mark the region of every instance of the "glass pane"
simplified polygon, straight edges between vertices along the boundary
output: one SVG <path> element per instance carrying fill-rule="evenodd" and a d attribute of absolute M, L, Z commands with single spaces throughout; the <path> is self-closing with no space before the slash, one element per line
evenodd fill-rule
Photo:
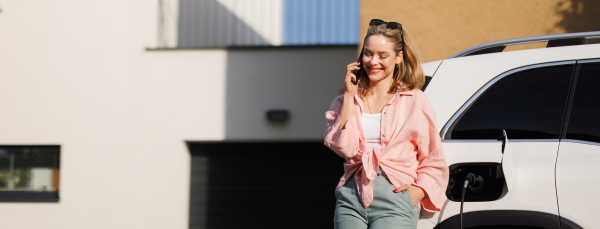
<path fill-rule="evenodd" d="M 452 134 L 446 138 L 453 139 L 495 139 L 502 135 L 502 129 L 506 129 L 509 139 L 558 139 L 570 81 L 574 66 L 568 65 L 536 69 L 519 72 L 501 79 L 485 91 L 455 123 L 454 127 L 448 131 Z"/>
<path fill-rule="evenodd" d="M 597 63 L 593 64 L 586 64 L 582 65 L 579 74 L 569 121 L 566 138 L 596 142 L 600 142 L 600 92 L 598 88 L 600 85 L 600 64 Z"/>
<path fill-rule="evenodd" d="M 426 91 L 425 90 L 432 79 L 432 77 L 430 76 L 426 76 L 425 82 L 422 88 L 421 89 L 422 91 Z"/>
<path fill-rule="evenodd" d="M 59 155 L 60 150 L 59 146 L 0 146 L 0 201 L 7 201 L 47 200 L 49 196 L 58 198 L 59 182 Z M 35 195 L 37 193 L 42 193 L 42 199 Z M 56 195 L 48 195 L 48 193 L 56 193 Z"/>

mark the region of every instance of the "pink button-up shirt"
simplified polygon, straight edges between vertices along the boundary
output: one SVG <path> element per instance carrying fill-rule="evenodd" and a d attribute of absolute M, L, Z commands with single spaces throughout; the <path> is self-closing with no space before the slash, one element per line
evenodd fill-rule
<path fill-rule="evenodd" d="M 368 150 L 366 137 L 361 122 L 363 110 L 363 104 L 358 94 L 354 96 L 355 113 L 348 120 L 345 124 L 341 122 L 339 115 L 343 102 L 343 95 L 337 96 L 326 114 L 327 129 L 324 144 L 347 161 L 344 165 L 345 175 L 341 178 L 337 187 L 341 187 L 354 175 L 361 200 L 364 206 L 368 207 L 373 199 L 373 189 L 372 182 L 377 176 L 378 167 L 380 167 L 393 186 L 398 187 L 407 184 L 411 184 L 422 188 L 429 197 L 420 201 L 424 209 L 430 211 L 439 211 L 446 198 L 445 191 L 448 183 L 449 171 L 444 155 L 440 138 L 435 123 L 435 113 L 424 93 L 418 89 L 408 91 L 398 91 L 383 108 L 381 119 L 381 149 Z"/>

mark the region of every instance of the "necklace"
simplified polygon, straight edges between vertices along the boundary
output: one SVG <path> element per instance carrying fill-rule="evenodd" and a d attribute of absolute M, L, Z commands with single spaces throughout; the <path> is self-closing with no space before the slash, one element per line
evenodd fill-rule
<path fill-rule="evenodd" d="M 373 114 L 372 110 L 370 106 L 370 103 L 368 99 L 368 96 L 364 97 L 367 99 L 367 103 L 369 108 L 370 114 Z M 386 102 L 387 98 L 388 95 L 386 95 L 383 100 L 383 101 L 379 107 L 377 108 L 381 108 L 385 102 Z"/>

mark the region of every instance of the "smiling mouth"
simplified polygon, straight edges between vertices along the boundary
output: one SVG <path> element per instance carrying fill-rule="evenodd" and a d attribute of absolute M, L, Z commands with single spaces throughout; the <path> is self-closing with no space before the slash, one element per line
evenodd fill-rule
<path fill-rule="evenodd" d="M 383 69 L 379 68 L 369 68 L 369 72 L 372 73 L 378 73 Z"/>

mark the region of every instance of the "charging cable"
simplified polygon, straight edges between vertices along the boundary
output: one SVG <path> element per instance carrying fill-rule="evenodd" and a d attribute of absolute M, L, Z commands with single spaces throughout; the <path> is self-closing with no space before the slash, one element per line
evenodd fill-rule
<path fill-rule="evenodd" d="M 464 185 L 462 189 L 461 205 L 460 208 L 460 229 L 463 229 L 463 209 L 464 199 L 466 191 L 466 189 L 469 183 L 469 179 L 465 179 Z M 472 175 L 470 172 L 467 176 Z"/>
<path fill-rule="evenodd" d="M 462 229 L 463 227 L 463 207 L 465 196 L 466 191 L 468 186 L 472 191 L 477 192 L 479 192 L 483 186 L 484 181 L 482 177 L 474 174 L 473 173 L 469 173 L 465 178 L 464 187 L 463 185 L 462 192 L 461 200 L 460 213 L 460 228 Z"/>

